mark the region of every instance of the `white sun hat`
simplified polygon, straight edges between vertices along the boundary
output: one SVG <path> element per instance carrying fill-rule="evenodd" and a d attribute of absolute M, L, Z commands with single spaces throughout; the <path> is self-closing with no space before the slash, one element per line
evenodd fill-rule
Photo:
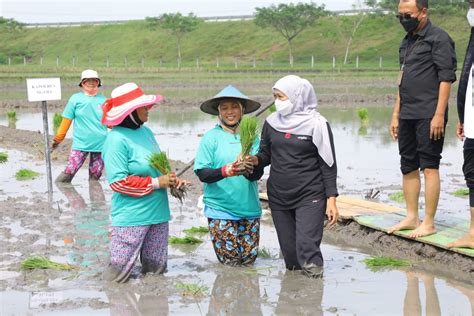
<path fill-rule="evenodd" d="M 79 86 L 82 87 L 82 82 L 86 79 L 97 79 L 99 82 L 99 88 L 102 84 L 101 85 L 101 80 L 97 72 L 97 71 L 90 69 L 86 69 L 88 70 L 84 70 L 81 74 L 81 81 L 79 82 Z"/>
<path fill-rule="evenodd" d="M 102 106 L 103 114 L 101 122 L 108 126 L 115 126 L 119 124 L 131 113 L 136 109 L 145 106 L 150 108 L 155 104 L 163 100 L 163 96 L 159 95 L 145 95 L 140 87 L 139 87 L 134 83 L 126 83 L 114 89 L 111 94 L 111 98 L 106 101 Z"/>

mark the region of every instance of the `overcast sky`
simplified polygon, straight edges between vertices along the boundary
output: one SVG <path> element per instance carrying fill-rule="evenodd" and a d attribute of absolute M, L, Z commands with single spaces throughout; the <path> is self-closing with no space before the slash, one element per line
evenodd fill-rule
<path fill-rule="evenodd" d="M 48 0 L 0 0 L 0 16 L 11 18 L 26 23 L 59 22 L 96 21 L 143 19 L 147 16 L 157 16 L 163 13 L 170 13 L 179 12 L 186 14 L 192 12 L 200 17 L 219 16 L 242 15 L 252 14 L 255 7 L 265 7 L 272 4 L 296 2 L 311 2 L 303 0 L 296 1 L 274 0 L 192 0 L 116 0 L 58 0 L 54 1 Z M 352 9 L 352 5 L 361 0 L 314 0 L 318 4 L 325 3 L 327 9 L 334 10 Z"/>

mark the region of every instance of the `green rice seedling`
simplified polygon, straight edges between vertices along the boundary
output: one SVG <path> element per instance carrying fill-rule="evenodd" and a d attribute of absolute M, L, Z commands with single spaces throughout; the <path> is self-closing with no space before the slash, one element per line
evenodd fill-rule
<path fill-rule="evenodd" d="M 188 229 L 185 229 L 182 231 L 189 235 L 194 234 L 205 234 L 209 232 L 209 231 L 208 227 L 201 226 L 195 227 L 194 226 Z"/>
<path fill-rule="evenodd" d="M 468 196 L 469 194 L 469 189 L 467 188 L 462 188 L 457 190 L 453 192 L 452 191 L 452 195 L 453 195 L 457 197 L 461 197 Z"/>
<path fill-rule="evenodd" d="M 8 161 L 8 153 L 4 152 L 0 152 L 0 164 L 5 163 Z"/>
<path fill-rule="evenodd" d="M 368 122 L 369 117 L 368 113 L 368 109 L 366 108 L 359 108 L 357 111 L 357 113 L 362 123 L 363 122 Z"/>
<path fill-rule="evenodd" d="M 62 121 L 62 115 L 59 113 L 55 113 L 53 119 L 53 128 L 54 134 L 56 134 Z"/>
<path fill-rule="evenodd" d="M 16 174 L 15 176 L 17 180 L 28 180 L 36 177 L 41 174 L 39 173 L 29 169 L 20 169 Z"/>
<path fill-rule="evenodd" d="M 167 175 L 171 173 L 171 166 L 168 158 L 165 152 L 161 152 L 159 153 L 154 153 L 149 157 L 149 161 L 150 165 L 164 175 Z M 170 190 L 171 195 L 176 198 L 182 203 L 185 197 L 187 190 L 186 186 L 181 186 L 179 189 L 175 187 L 171 187 Z"/>
<path fill-rule="evenodd" d="M 276 107 L 274 103 L 269 109 L 270 113 L 272 113 L 276 112 Z"/>
<path fill-rule="evenodd" d="M 207 293 L 208 289 L 208 287 L 204 285 L 197 283 L 187 283 L 179 282 L 176 284 L 176 288 L 184 290 L 183 293 L 184 296 L 201 296 Z"/>
<path fill-rule="evenodd" d="M 396 192 L 389 195 L 389 198 L 393 201 L 400 203 L 403 203 L 405 201 L 404 194 L 403 192 L 399 191 L 400 192 Z"/>
<path fill-rule="evenodd" d="M 264 247 L 260 247 L 258 250 L 258 257 L 261 258 L 270 259 L 268 258 L 273 258 L 272 254 L 271 254 L 270 250 Z"/>
<path fill-rule="evenodd" d="M 68 264 L 57 263 L 57 262 L 52 261 L 45 257 L 41 256 L 31 256 L 21 262 L 21 268 L 24 269 L 28 270 L 35 269 L 43 269 L 66 270 L 70 270 L 74 269 L 74 267 Z"/>
<path fill-rule="evenodd" d="M 6 113 L 8 121 L 15 121 L 17 120 L 16 111 L 7 111 Z"/>
<path fill-rule="evenodd" d="M 200 239 L 192 236 L 186 235 L 188 236 L 182 237 L 170 236 L 168 240 L 169 242 L 169 244 L 176 245 L 180 245 L 189 244 L 193 245 L 202 243 L 203 241 Z"/>
<path fill-rule="evenodd" d="M 240 123 L 240 133 L 242 153 L 242 157 L 245 157 L 249 155 L 254 144 L 258 134 L 257 127 L 257 117 L 244 116 Z"/>
<path fill-rule="evenodd" d="M 397 267 L 402 267 L 409 266 L 411 265 L 409 261 L 405 260 L 397 259 L 389 257 L 381 256 L 376 256 L 378 257 L 373 257 L 364 259 L 363 262 L 370 268 L 376 268 Z"/>

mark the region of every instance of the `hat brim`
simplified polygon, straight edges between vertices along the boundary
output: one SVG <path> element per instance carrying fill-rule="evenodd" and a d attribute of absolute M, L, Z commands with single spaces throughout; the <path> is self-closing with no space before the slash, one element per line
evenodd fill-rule
<path fill-rule="evenodd" d="M 102 79 L 98 78 L 92 77 L 94 78 L 85 78 L 80 81 L 78 85 L 80 87 L 82 87 L 82 82 L 87 79 L 96 79 L 100 82 L 99 83 L 98 87 L 101 87 L 102 86 L 101 81 L 101 80 Z"/>
<path fill-rule="evenodd" d="M 103 124 L 110 126 L 115 126 L 119 124 L 131 113 L 135 110 L 139 108 L 144 107 L 152 108 L 154 104 L 161 102 L 164 98 L 160 95 L 143 95 L 131 101 L 116 107 L 114 107 L 107 112 Z"/>
<path fill-rule="evenodd" d="M 213 115 L 218 115 L 218 106 L 220 102 L 224 99 L 235 99 L 241 102 L 244 109 L 244 114 L 251 113 L 259 109 L 262 105 L 258 102 L 250 99 L 239 98 L 234 96 L 220 96 L 222 97 L 214 98 L 210 99 L 202 103 L 200 107 L 201 111 Z"/>

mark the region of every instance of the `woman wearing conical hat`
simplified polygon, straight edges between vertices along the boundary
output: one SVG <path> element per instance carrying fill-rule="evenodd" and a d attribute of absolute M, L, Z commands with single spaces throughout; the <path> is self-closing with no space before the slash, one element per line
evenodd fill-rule
<path fill-rule="evenodd" d="M 204 135 L 200 143 L 194 166 L 194 171 L 204 185 L 204 213 L 208 220 L 209 229 L 214 249 L 219 262 L 231 266 L 250 265 L 255 261 L 258 251 L 261 208 L 259 204 L 257 182 L 248 180 L 244 177 L 245 167 L 237 161 L 241 150 L 239 124 L 244 114 L 254 112 L 260 107 L 260 103 L 250 99 L 233 86 L 228 86 L 212 98 L 201 104 L 201 111 L 219 117 L 219 123 Z M 258 140 L 251 151 L 254 155 L 258 148 Z"/>

